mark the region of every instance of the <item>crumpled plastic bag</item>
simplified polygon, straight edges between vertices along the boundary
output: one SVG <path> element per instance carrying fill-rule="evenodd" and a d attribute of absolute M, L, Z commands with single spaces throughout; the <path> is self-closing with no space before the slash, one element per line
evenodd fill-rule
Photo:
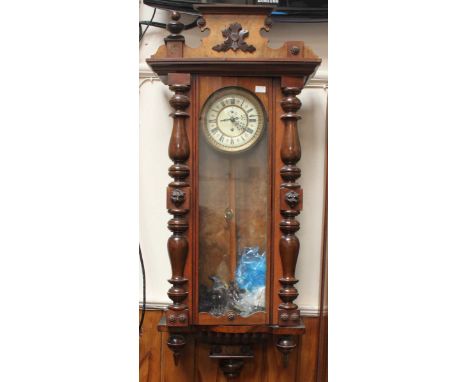
<path fill-rule="evenodd" d="M 250 292 L 257 288 L 266 286 L 266 258 L 265 253 L 261 254 L 260 255 L 258 247 L 247 247 L 242 250 L 236 272 L 236 282 L 240 288 Z"/>
<path fill-rule="evenodd" d="M 251 291 L 245 293 L 242 297 L 238 304 L 240 308 L 240 316 L 244 317 L 248 316 L 256 312 L 265 310 L 265 286 L 260 286 L 262 287 L 255 288 Z"/>
<path fill-rule="evenodd" d="M 243 292 L 240 297 L 236 302 L 236 308 L 240 311 L 240 315 L 245 317 L 258 311 L 264 311 L 265 307 L 266 265 L 267 266 L 265 253 L 260 253 L 258 247 L 247 247 L 242 250 L 236 271 L 236 282 L 238 286 Z"/>

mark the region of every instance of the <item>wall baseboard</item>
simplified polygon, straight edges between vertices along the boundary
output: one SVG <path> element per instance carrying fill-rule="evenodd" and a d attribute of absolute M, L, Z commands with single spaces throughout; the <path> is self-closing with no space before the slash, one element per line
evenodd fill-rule
<path fill-rule="evenodd" d="M 301 315 L 307 317 L 318 317 L 320 314 L 320 309 L 319 307 L 307 306 L 299 306 L 300 312 L 301 310 Z M 146 305 L 146 310 L 166 310 L 168 306 L 171 303 L 165 302 L 147 302 Z M 139 305 L 140 309 L 142 309 L 142 302 L 140 302 Z"/>

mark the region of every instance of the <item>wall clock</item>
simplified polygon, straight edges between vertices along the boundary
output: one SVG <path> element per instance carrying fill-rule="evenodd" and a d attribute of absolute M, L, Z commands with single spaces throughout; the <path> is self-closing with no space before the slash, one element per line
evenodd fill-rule
<path fill-rule="evenodd" d="M 306 332 L 295 300 L 299 294 L 295 272 L 300 244 L 296 234 L 300 227 L 297 217 L 302 209 L 303 192 L 298 180 L 302 172 L 298 165 L 301 153 L 298 131 L 301 103 L 298 97 L 308 78 L 316 72 L 322 60 L 300 41 L 287 42 L 278 49 L 271 49 L 262 33 L 271 29 L 270 14 L 274 8 L 270 6 L 198 5 L 197 9 L 202 15 L 198 22 L 200 29 L 210 31 L 197 48 L 188 47 L 181 32 L 185 29 L 177 12 L 173 12 L 165 42 L 146 62 L 174 94 L 170 102 L 174 110 L 171 115 L 174 121 L 169 147 L 169 156 L 173 163 L 168 170 L 172 179 L 167 188 L 167 208 L 172 217 L 169 221 L 168 253 L 172 269 L 168 294 L 172 302 L 158 326 L 159 330 L 168 333 L 167 345 L 173 351 L 175 364 L 184 367 L 179 362 L 184 353 L 184 347 L 196 340 L 211 346 L 209 357 L 217 360 L 229 381 L 238 378 L 244 363 L 255 356 L 255 348 L 263 341 L 274 341 L 287 366 L 288 355 L 295 349 L 298 337 Z"/>
<path fill-rule="evenodd" d="M 265 129 L 266 115 L 265 110 L 261 102 L 256 96 L 245 89 L 240 87 L 227 87 L 218 91 L 211 96 L 204 106 L 202 111 L 201 126 L 209 143 L 215 148 L 221 151 L 235 153 L 247 150 L 256 144 L 261 137 Z"/>

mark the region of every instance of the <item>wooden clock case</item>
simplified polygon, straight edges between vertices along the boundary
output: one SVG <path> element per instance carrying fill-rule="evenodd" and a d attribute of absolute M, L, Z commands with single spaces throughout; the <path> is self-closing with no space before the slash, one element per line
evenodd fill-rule
<path fill-rule="evenodd" d="M 177 12 L 173 12 L 167 28 L 170 33 L 165 42 L 147 62 L 150 67 L 174 93 L 170 103 L 173 109 L 173 129 L 169 145 L 169 156 L 173 162 L 168 173 L 173 179 L 167 189 L 167 209 L 173 217 L 168 224 L 171 235 L 168 241 L 168 249 L 172 270 L 168 295 L 172 301 L 158 327 L 160 331 L 169 331 L 168 347 L 172 350 L 177 366 L 189 336 L 212 345 L 210 357 L 220 360 L 220 365 L 228 380 L 235 380 L 239 375 L 245 359 L 254 357 L 252 345 L 275 335 L 277 349 L 283 354 L 286 368 L 289 353 L 295 349 L 297 337 L 305 332 L 298 307 L 294 302 L 298 295 L 295 273 L 300 243 L 295 234 L 301 227 L 296 219 L 302 209 L 303 188 L 296 182 L 302 173 L 297 164 L 301 157 L 301 148 L 298 133 L 300 101 L 297 97 L 310 76 L 315 74 L 322 60 L 300 41 L 291 41 L 276 49 L 268 48 L 268 41 L 261 33 L 270 31 L 271 21 L 269 16 L 274 8 L 270 6 L 197 5 L 201 15 L 198 24 L 202 31 L 208 29 L 209 33 L 197 48 L 188 47 L 181 32 L 185 29 Z M 217 90 L 229 86 L 238 86 L 254 92 L 257 86 L 265 86 L 266 92 L 258 95 L 268 115 L 270 228 L 268 238 L 268 268 L 266 288 L 266 312 L 246 317 L 214 317 L 198 311 L 198 245 L 199 229 L 198 188 L 198 142 L 200 113 L 208 96 Z"/>

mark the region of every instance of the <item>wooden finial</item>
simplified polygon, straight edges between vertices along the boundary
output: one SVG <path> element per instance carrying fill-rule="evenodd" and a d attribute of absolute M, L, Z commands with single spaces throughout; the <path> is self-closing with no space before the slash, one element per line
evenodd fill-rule
<path fill-rule="evenodd" d="M 179 12 L 175 11 L 172 11 L 171 14 L 171 19 L 175 21 L 178 21 L 179 20 L 181 16 Z"/>
<path fill-rule="evenodd" d="M 286 369 L 288 366 L 288 362 L 290 353 L 297 347 L 297 343 L 296 342 L 293 338 L 292 336 L 286 335 L 287 336 L 280 337 L 277 342 L 276 346 L 278 350 L 282 353 L 283 357 L 283 365 Z"/>
<path fill-rule="evenodd" d="M 173 352 L 174 362 L 176 366 L 179 364 L 179 360 L 186 343 L 184 336 L 180 335 L 171 335 L 168 340 L 167 344 L 171 351 Z"/>
<path fill-rule="evenodd" d="M 170 40 L 184 40 L 184 37 L 180 34 L 184 29 L 185 27 L 183 23 L 179 21 L 181 17 L 180 13 L 176 11 L 172 11 L 171 14 L 171 21 L 169 21 L 167 25 L 167 29 L 171 34 L 170 36 L 166 37 L 165 41 Z"/>

